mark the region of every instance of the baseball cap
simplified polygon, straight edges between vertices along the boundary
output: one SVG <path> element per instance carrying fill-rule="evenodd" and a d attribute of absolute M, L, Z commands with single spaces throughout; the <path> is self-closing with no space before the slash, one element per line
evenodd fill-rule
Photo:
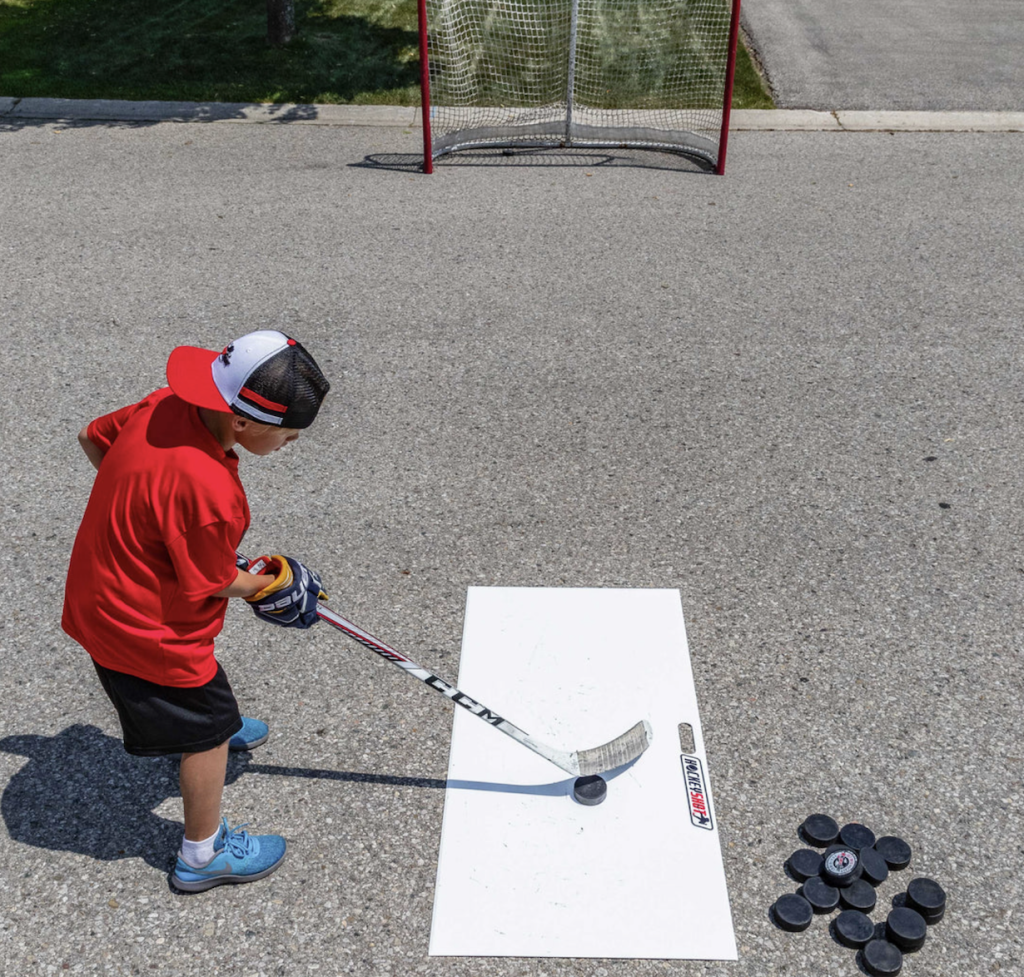
<path fill-rule="evenodd" d="M 264 330 L 244 335 L 219 352 L 188 346 L 177 347 L 171 352 L 167 365 L 167 380 L 173 392 L 188 403 L 215 411 L 230 412 L 262 423 L 300 429 L 312 425 L 330 385 L 313 358 L 299 342 L 278 331 Z"/>

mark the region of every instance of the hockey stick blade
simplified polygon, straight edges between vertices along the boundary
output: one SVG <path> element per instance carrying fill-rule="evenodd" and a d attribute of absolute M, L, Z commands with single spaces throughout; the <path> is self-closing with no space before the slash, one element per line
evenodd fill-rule
<path fill-rule="evenodd" d="M 586 750 L 579 751 L 575 754 L 578 776 L 588 776 L 602 773 L 628 763 L 639 757 L 649 746 L 653 738 L 653 730 L 648 720 L 643 720 L 615 739 L 603 745 Z"/>

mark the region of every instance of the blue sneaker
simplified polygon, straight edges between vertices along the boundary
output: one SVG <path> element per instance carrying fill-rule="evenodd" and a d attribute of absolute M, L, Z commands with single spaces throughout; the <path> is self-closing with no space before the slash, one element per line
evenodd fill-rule
<path fill-rule="evenodd" d="M 243 728 L 230 739 L 229 746 L 230 751 L 249 751 L 263 744 L 269 738 L 269 727 L 264 721 L 242 716 Z"/>
<path fill-rule="evenodd" d="M 286 853 L 286 840 L 278 835 L 252 836 L 240 825 L 230 829 L 224 817 L 215 844 L 215 855 L 204 867 L 194 867 L 185 862 L 179 854 L 171 879 L 174 888 L 187 892 L 200 892 L 222 884 L 237 884 L 255 881 L 271 874 L 283 863 Z"/>

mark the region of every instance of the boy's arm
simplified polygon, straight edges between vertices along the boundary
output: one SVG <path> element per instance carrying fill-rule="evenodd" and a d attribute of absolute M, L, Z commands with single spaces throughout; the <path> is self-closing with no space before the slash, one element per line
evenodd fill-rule
<path fill-rule="evenodd" d="M 101 448 L 94 443 L 88 436 L 88 427 L 84 427 L 78 434 L 78 440 L 83 450 L 95 469 L 99 469 L 104 453 Z"/>
<path fill-rule="evenodd" d="M 267 586 L 269 578 L 265 575 L 256 575 L 238 569 L 235 581 L 226 588 L 213 596 L 220 598 L 251 597 Z"/>
<path fill-rule="evenodd" d="M 135 412 L 147 405 L 158 403 L 172 393 L 168 388 L 162 388 L 135 404 L 129 405 L 97 418 L 79 432 L 79 442 L 90 461 L 97 470 L 107 451 L 111 448 L 119 433 Z"/>

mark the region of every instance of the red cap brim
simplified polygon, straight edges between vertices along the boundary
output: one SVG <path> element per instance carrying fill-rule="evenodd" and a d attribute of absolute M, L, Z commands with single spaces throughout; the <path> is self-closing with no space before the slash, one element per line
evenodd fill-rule
<path fill-rule="evenodd" d="M 174 348 L 168 360 L 166 373 L 169 386 L 176 395 L 188 403 L 219 412 L 231 412 L 231 408 L 220 393 L 213 379 L 212 364 L 221 353 L 188 346 Z"/>

